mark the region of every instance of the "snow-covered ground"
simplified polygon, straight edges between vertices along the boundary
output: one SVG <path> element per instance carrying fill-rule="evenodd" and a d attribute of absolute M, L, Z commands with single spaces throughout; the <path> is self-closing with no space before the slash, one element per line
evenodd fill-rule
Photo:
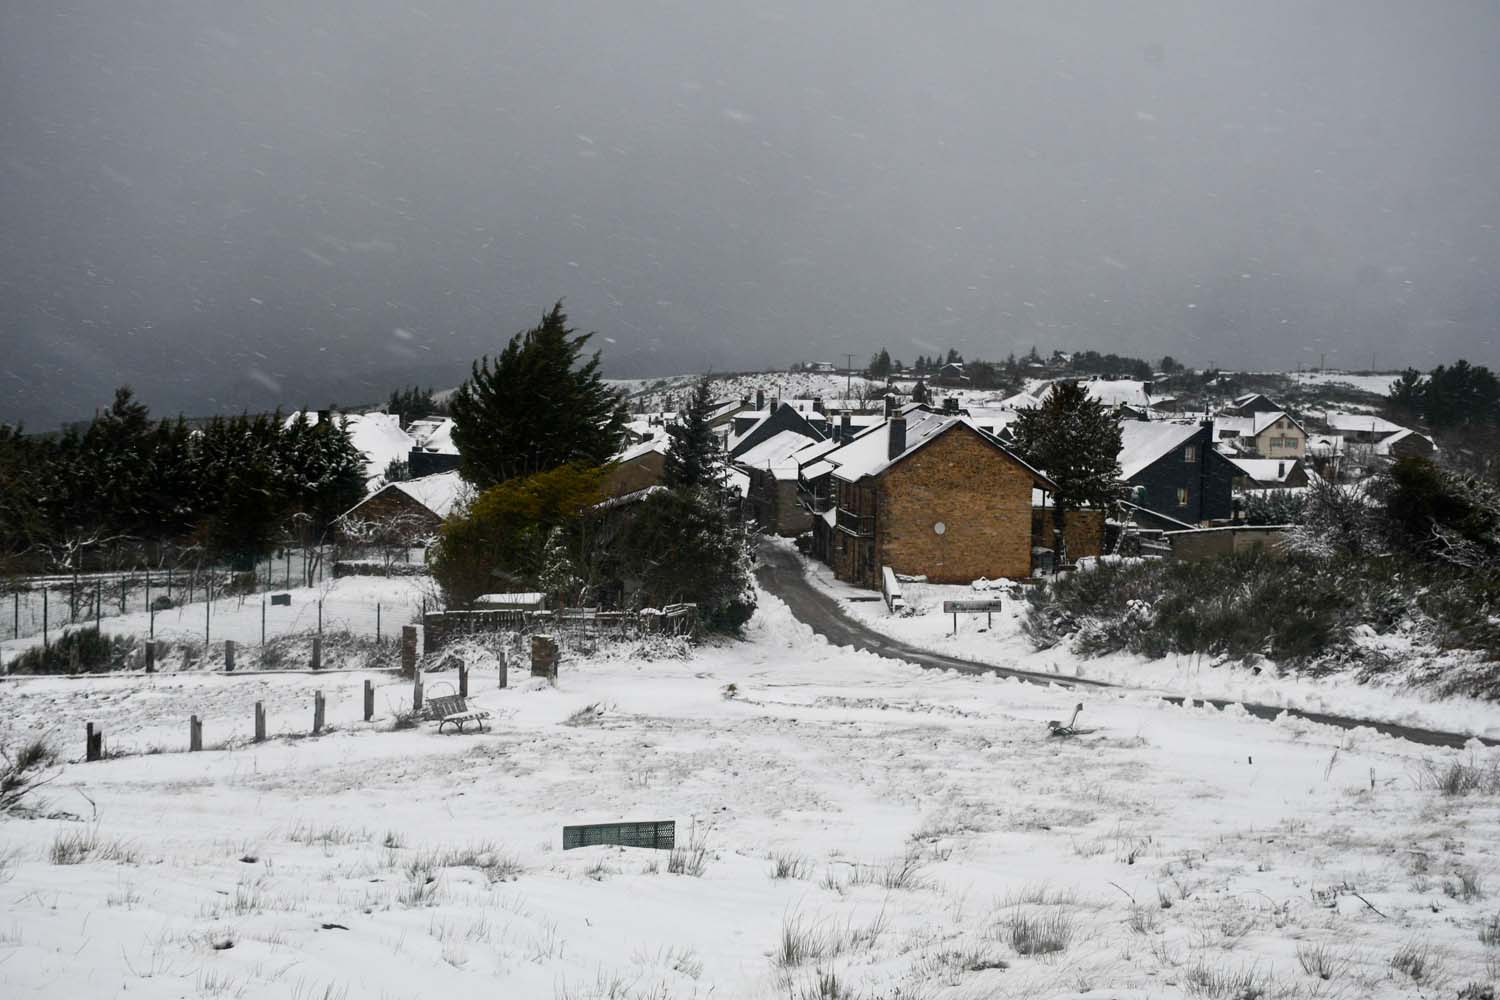
<path fill-rule="evenodd" d="M 1267 661 L 1253 667 L 1202 657 L 1173 656 L 1154 660 L 1127 652 L 1088 659 L 1063 646 L 1037 651 L 1022 630 L 1025 600 L 1006 591 L 975 592 L 971 587 L 912 583 L 903 585 L 904 595 L 914 614 L 893 617 L 876 593 L 836 581 L 830 568 L 816 560 L 802 559 L 805 572 L 819 588 L 840 599 L 844 612 L 874 629 L 924 650 L 1001 666 L 1066 677 L 1081 677 L 1158 692 L 1277 706 L 1500 739 L 1500 705 L 1462 697 L 1435 699 L 1407 686 L 1400 672 L 1392 672 L 1385 684 L 1359 683 L 1352 673 L 1307 678 Z M 984 615 L 959 615 L 956 635 L 953 616 L 941 613 L 944 600 L 972 600 L 995 597 L 1005 602 L 1005 611 L 992 615 L 992 627 Z"/>
<path fill-rule="evenodd" d="M 1399 378 L 1400 372 L 1357 375 L 1337 372 L 1301 372 L 1291 373 L 1287 376 L 1304 386 L 1313 387 L 1332 385 L 1351 387 L 1381 397 L 1388 396 L 1391 384 Z"/>
<path fill-rule="evenodd" d="M 1500 766 L 1492 751 L 1434 752 L 1373 734 L 1181 708 L 1133 692 L 1090 693 L 1081 721 L 1092 733 L 1049 740 L 1043 723 L 1070 714 L 1076 693 L 991 678 L 932 672 L 827 645 L 766 595 L 745 641 L 699 649 L 686 659 L 627 650 L 565 661 L 557 687 L 514 675 L 507 690 L 476 672 L 475 701 L 495 715 L 490 733 L 437 736 L 432 727 L 388 731 L 406 687 L 382 675 L 375 724 L 357 721 L 361 675 L 43 679 L 0 684 L 5 740 L 45 731 L 77 755 L 85 720 L 105 725 L 110 746 L 182 748 L 188 713 L 203 717 L 208 747 L 247 733 L 252 701 L 267 702 L 272 743 L 67 765 L 44 793 L 57 818 L 0 820 L 0 995 L 169 997 L 888 998 L 1452 997 L 1463 984 L 1500 979 L 1493 899 L 1500 813 L 1494 793 L 1447 797 L 1429 786 L 1430 769 L 1453 763 Z M 703 847 L 698 874 L 673 873 L 665 853 L 615 847 L 560 851 L 563 823 L 676 819 L 679 841 Z M 313 689 L 325 691 L 332 733 L 291 740 L 309 726 Z M 79 864 L 53 863 L 79 836 L 95 850 Z"/>

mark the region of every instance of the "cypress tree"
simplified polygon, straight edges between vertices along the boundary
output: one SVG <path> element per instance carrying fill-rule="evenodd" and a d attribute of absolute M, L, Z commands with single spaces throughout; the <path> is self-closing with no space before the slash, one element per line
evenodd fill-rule
<path fill-rule="evenodd" d="M 1034 465 L 1043 470 L 1058 487 L 1052 498 L 1053 506 L 1054 551 L 1059 565 L 1066 563 L 1064 531 L 1066 512 L 1088 504 L 1106 509 L 1123 496 L 1118 459 L 1122 438 L 1119 420 L 1098 400 L 1091 397 L 1080 383 L 1061 381 L 1055 382 L 1040 407 L 1022 409 L 1011 426 L 1019 451 Z"/>
<path fill-rule="evenodd" d="M 693 394 L 679 421 L 668 428 L 670 447 L 665 460 L 663 476 L 664 482 L 669 488 L 696 487 L 712 481 L 715 474 L 717 445 L 709 423 L 713 403 L 710 393 L 710 380 L 705 377 L 698 381 Z"/>
<path fill-rule="evenodd" d="M 573 461 L 595 466 L 605 464 L 618 450 L 627 413 L 622 398 L 605 384 L 600 376 L 598 352 L 580 365 L 581 352 L 592 334 L 574 335 L 559 301 L 535 328 L 516 334 L 492 363 L 488 355 L 473 364 L 470 377 L 450 400 L 454 442 L 461 455 L 460 472 L 480 491 L 517 477 L 551 469 Z"/>

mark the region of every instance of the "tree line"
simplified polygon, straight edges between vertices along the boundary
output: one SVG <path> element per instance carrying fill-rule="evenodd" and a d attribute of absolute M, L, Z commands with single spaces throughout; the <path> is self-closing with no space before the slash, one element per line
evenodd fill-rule
<path fill-rule="evenodd" d="M 187 550 L 207 561 L 226 561 L 245 569 L 280 544 L 316 542 L 334 519 L 364 496 L 365 460 L 338 421 L 310 421 L 300 414 L 290 420 L 281 414 L 219 417 L 192 428 L 183 418 L 152 420 L 147 407 L 135 399 L 129 387 L 120 387 L 110 405 L 82 427 L 73 426 L 54 436 L 29 436 L 19 427 L 0 425 L 0 554 L 15 570 L 73 571 L 128 561 L 158 563 Z"/>

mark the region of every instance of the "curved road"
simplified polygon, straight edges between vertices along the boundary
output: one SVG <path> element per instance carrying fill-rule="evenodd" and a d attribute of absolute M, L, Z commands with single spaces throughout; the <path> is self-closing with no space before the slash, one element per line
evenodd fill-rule
<path fill-rule="evenodd" d="M 1113 688 L 1119 685 L 1083 678 L 1072 678 L 972 661 L 924 650 L 881 633 L 844 614 L 837 599 L 816 588 L 805 576 L 799 555 L 780 546 L 761 545 L 756 575 L 761 587 L 784 601 L 795 617 L 837 646 L 849 646 L 887 658 L 909 662 L 923 667 L 1013 677 L 1028 683 L 1050 684 L 1071 688 Z M 1193 706 L 1211 705 L 1220 709 L 1235 703 L 1256 717 L 1272 720 L 1283 714 L 1349 730 L 1362 727 L 1424 745 L 1461 748 L 1471 739 L 1470 735 L 1267 705 L 1212 699 L 1188 699 L 1181 696 L 1162 695 L 1162 700 L 1178 706 L 1190 701 Z M 1480 738 L 1488 746 L 1500 745 L 1500 741 Z"/>

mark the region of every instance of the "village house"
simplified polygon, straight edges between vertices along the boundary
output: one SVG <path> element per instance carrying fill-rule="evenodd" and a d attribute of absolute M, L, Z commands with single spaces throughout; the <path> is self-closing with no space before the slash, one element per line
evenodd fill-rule
<path fill-rule="evenodd" d="M 1303 460 L 1237 458 L 1231 456 L 1229 460 L 1238 471 L 1233 480 L 1233 488 L 1235 492 L 1281 488 L 1302 487 L 1309 485 L 1308 473 Z"/>
<path fill-rule="evenodd" d="M 1190 526 L 1218 519 L 1229 519 L 1233 516 L 1232 483 L 1238 468 L 1214 448 L 1209 425 L 1199 423 L 1158 421 L 1134 422 L 1121 423 L 1120 479 L 1132 488 L 1131 502 L 1143 512 L 1136 520 L 1154 527 Z M 1168 520 L 1160 522 L 1147 515 L 1154 514 Z"/>
<path fill-rule="evenodd" d="M 385 485 L 343 514 L 336 522 L 340 543 L 347 546 L 370 545 L 386 547 L 420 545 L 436 534 L 442 523 L 468 494 L 469 488 L 455 470 Z"/>
<path fill-rule="evenodd" d="M 1307 433 L 1299 421 L 1282 410 L 1257 412 L 1243 416 L 1219 414 L 1213 418 L 1214 442 L 1223 450 L 1238 455 L 1271 459 L 1300 459 L 1306 455 Z"/>
<path fill-rule="evenodd" d="M 965 416 L 911 407 L 818 457 L 801 469 L 805 493 L 816 495 L 818 482 L 828 476 L 827 510 L 819 514 L 825 529 L 823 554 L 839 579 L 867 587 L 879 587 L 882 567 L 942 583 L 966 583 L 978 578 L 1028 577 L 1033 569 L 1032 536 L 1033 489 L 1052 491 L 1056 486 L 991 435 L 983 433 Z"/>

